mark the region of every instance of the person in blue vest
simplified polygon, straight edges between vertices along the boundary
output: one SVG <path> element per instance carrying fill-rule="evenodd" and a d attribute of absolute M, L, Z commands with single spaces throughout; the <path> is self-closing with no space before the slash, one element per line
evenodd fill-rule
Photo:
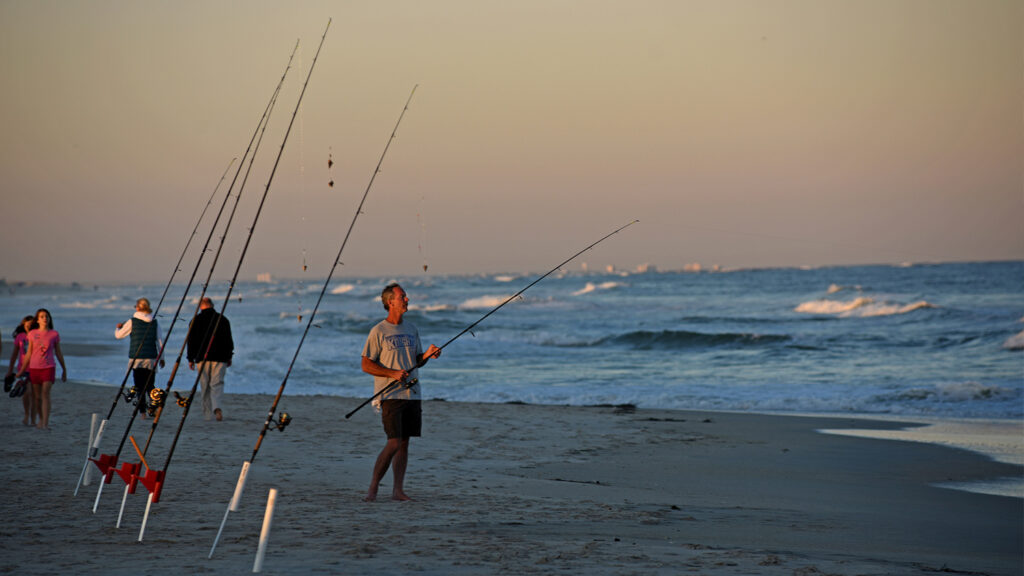
<path fill-rule="evenodd" d="M 203 297 L 200 302 L 199 311 L 191 323 L 187 339 L 187 355 L 190 369 L 195 370 L 198 364 L 202 394 L 202 407 L 205 419 L 210 421 L 211 415 L 219 422 L 224 418 L 220 400 L 223 393 L 226 369 L 231 366 L 234 348 L 230 323 L 228 319 L 214 310 L 213 303 L 209 297 Z"/>
<path fill-rule="evenodd" d="M 149 401 L 149 395 L 154 386 L 158 358 L 162 345 L 158 326 L 153 314 L 149 300 L 145 298 L 139 298 L 136 303 L 133 317 L 126 322 L 116 324 L 115 337 L 119 340 L 130 336 L 129 355 L 134 382 L 134 388 L 141 407 L 140 411 L 144 419 Z M 163 358 L 159 358 L 160 367 L 164 366 Z"/>

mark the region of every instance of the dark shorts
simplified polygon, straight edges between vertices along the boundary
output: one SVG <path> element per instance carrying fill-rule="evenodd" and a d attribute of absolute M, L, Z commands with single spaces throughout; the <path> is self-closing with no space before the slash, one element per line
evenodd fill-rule
<path fill-rule="evenodd" d="M 383 427 L 388 438 L 405 438 L 421 436 L 422 416 L 421 400 L 383 400 L 381 403 Z"/>
<path fill-rule="evenodd" d="M 28 370 L 31 383 L 40 385 L 46 382 L 55 382 L 55 367 L 48 367 L 50 368 L 34 369 L 30 369 Z"/>

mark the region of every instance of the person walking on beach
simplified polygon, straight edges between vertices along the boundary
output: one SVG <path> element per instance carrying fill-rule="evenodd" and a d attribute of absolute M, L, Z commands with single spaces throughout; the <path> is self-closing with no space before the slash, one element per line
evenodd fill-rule
<path fill-rule="evenodd" d="M 140 407 L 140 413 L 144 415 L 144 409 L 149 403 L 149 395 L 154 386 L 159 350 L 163 345 L 159 335 L 159 328 L 148 299 L 140 298 L 136 302 L 133 317 L 126 322 L 116 324 L 115 338 L 120 339 L 130 336 L 130 343 L 128 353 L 133 374 L 134 387 Z M 159 361 L 160 367 L 165 366 L 162 357 Z"/>
<path fill-rule="evenodd" d="M 5 391 L 10 393 L 11 397 L 21 396 L 24 411 L 23 424 L 27 426 L 36 426 L 36 416 L 34 408 L 34 396 L 31 384 L 23 380 L 15 384 L 15 369 L 20 373 L 24 358 L 28 349 L 28 333 L 37 327 L 34 316 L 28 315 L 23 318 L 13 333 L 13 343 L 14 347 L 5 379 Z M 14 389 L 8 389 L 14 383 Z"/>
<path fill-rule="evenodd" d="M 422 361 L 439 357 L 441 350 L 432 344 L 424 354 L 416 327 L 402 319 L 408 309 L 409 299 L 401 286 L 393 283 L 384 288 L 380 297 L 388 316 L 371 329 L 362 352 L 361 369 L 374 377 L 374 389 L 377 394 L 393 381 L 406 382 L 417 378 L 417 365 Z M 392 499 L 402 501 L 412 499 L 404 493 L 404 481 L 407 465 L 410 438 L 421 436 L 421 392 L 418 382 L 410 386 L 398 386 L 375 401 L 374 405 L 380 409 L 387 442 L 376 460 L 370 485 L 365 501 L 376 501 L 379 484 L 390 467 L 393 466 L 394 484 L 392 488 Z"/>
<path fill-rule="evenodd" d="M 28 371 L 34 397 L 34 410 L 37 417 L 37 429 L 49 430 L 48 422 L 51 410 L 51 388 L 55 381 L 55 358 L 60 364 L 62 369 L 61 382 L 67 382 L 67 371 L 60 345 L 59 333 L 54 329 L 51 313 L 46 309 L 41 308 L 37 312 L 35 318 L 38 328 L 28 333 L 28 348 L 17 375 L 19 378 L 23 372 Z"/>
<path fill-rule="evenodd" d="M 234 348 L 230 323 L 228 319 L 214 310 L 212 299 L 204 296 L 200 302 L 200 311 L 190 324 L 187 343 L 187 355 L 190 369 L 195 370 L 198 363 L 202 396 L 202 407 L 205 419 L 210 420 L 212 415 L 218 422 L 224 418 L 221 405 L 226 369 L 231 366 Z"/>

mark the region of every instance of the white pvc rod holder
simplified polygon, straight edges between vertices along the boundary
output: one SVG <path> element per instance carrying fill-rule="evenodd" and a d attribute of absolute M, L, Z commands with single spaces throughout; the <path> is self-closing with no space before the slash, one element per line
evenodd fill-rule
<path fill-rule="evenodd" d="M 269 492 L 267 506 L 264 518 L 263 526 L 261 531 L 257 553 L 253 568 L 253 573 L 261 573 L 263 561 L 265 554 L 277 496 L 277 489 L 271 489 Z"/>

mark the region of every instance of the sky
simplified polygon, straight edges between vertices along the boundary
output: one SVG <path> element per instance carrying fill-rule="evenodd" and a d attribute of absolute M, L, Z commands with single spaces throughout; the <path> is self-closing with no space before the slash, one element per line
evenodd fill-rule
<path fill-rule="evenodd" d="M 628 221 L 640 220 L 567 266 L 631 271 L 646 263 L 668 271 L 695 263 L 726 268 L 1024 259 L 1024 2 L 992 0 L 663 0 L 220 1 L 0 0 L 0 174 L 0 278 L 12 281 L 104 283 L 166 282 L 181 254 L 189 272 L 204 243 L 212 255 L 223 242 L 214 278 L 326 277 L 385 149 L 387 153 L 350 235 L 336 277 L 429 274 L 543 272 Z M 226 234 L 222 231 L 236 198 L 223 199 L 238 162 L 213 195 L 231 160 L 242 157 L 298 41 L 299 46 Z M 299 108 L 298 99 L 324 30 L 327 35 Z M 393 140 L 390 135 L 414 86 L 416 91 Z M 223 216 L 211 237 L 210 225 L 223 204 Z"/>

